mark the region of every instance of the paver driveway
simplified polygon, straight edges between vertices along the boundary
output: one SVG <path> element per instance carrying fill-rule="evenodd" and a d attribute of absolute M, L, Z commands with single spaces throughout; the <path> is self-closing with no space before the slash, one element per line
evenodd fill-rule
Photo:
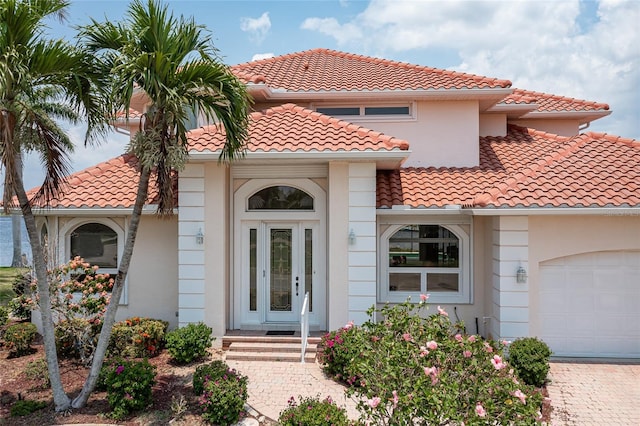
<path fill-rule="evenodd" d="M 608 363 L 596 361 L 553 361 L 551 365 L 550 377 L 552 382 L 548 387 L 549 395 L 553 409 L 551 420 L 552 425 L 578 425 L 582 426 L 621 425 L 640 425 L 640 362 L 632 363 Z"/>

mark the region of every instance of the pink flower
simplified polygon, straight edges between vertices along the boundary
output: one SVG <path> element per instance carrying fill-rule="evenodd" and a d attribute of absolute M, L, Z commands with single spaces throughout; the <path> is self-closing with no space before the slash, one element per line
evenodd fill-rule
<path fill-rule="evenodd" d="M 429 352 L 425 346 L 420 346 L 420 356 L 423 357 L 427 355 L 428 355 Z"/>
<path fill-rule="evenodd" d="M 502 340 L 501 343 L 502 345 L 507 346 L 512 342 L 506 340 Z"/>
<path fill-rule="evenodd" d="M 512 394 L 514 397 L 519 398 L 522 403 L 526 405 L 526 395 L 523 393 L 519 389 L 512 393 Z"/>
<path fill-rule="evenodd" d="M 329 339 L 330 340 L 326 340 L 325 343 L 328 346 L 326 347 L 332 348 L 334 345 L 334 341 Z"/>
<path fill-rule="evenodd" d="M 392 401 L 393 405 L 393 408 L 396 408 L 399 400 L 398 395 L 396 390 L 393 390 L 392 393 L 393 397 Z"/>
<path fill-rule="evenodd" d="M 370 407 L 375 409 L 380 403 L 381 402 L 381 398 L 379 397 L 375 397 L 373 398 L 368 400 L 368 404 Z"/>
<path fill-rule="evenodd" d="M 485 342 L 484 341 L 484 346 L 487 353 L 491 353 L 493 352 L 493 348 L 492 347 L 489 343 Z"/>
<path fill-rule="evenodd" d="M 475 408 L 475 410 L 476 414 L 480 417 L 485 417 L 486 415 L 486 411 L 482 405 L 478 402 Z"/>
<path fill-rule="evenodd" d="M 471 343 L 474 343 L 476 340 L 476 336 L 474 335 L 472 335 L 468 337 L 468 341 Z"/>
<path fill-rule="evenodd" d="M 349 321 L 343 328 L 346 330 L 347 330 L 351 329 L 354 325 L 354 322 L 353 321 Z"/>
<path fill-rule="evenodd" d="M 435 385 L 438 381 L 438 369 L 435 367 L 424 367 L 424 369 L 425 375 L 430 376 L 432 383 L 432 385 Z"/>
<path fill-rule="evenodd" d="M 116 374 L 121 374 L 124 370 L 125 369 L 124 366 L 120 365 L 116 368 Z"/>
<path fill-rule="evenodd" d="M 427 341 L 427 348 L 431 350 L 433 350 L 437 349 L 438 345 L 437 342 L 433 341 L 429 341 L 428 343 Z"/>
<path fill-rule="evenodd" d="M 466 349 L 463 353 L 463 356 L 466 358 L 470 358 L 472 355 L 471 351 L 467 350 Z"/>
<path fill-rule="evenodd" d="M 429 294 L 420 294 L 420 298 L 421 302 L 426 302 L 429 298 Z"/>
<path fill-rule="evenodd" d="M 404 333 L 402 336 L 404 340 L 408 342 L 413 340 L 412 336 L 408 333 Z"/>
<path fill-rule="evenodd" d="M 456 341 L 461 342 L 463 341 L 463 338 L 461 334 L 456 334 L 454 337 Z"/>
<path fill-rule="evenodd" d="M 440 315 L 447 316 L 448 318 L 448 314 L 443 308 L 442 310 L 441 306 L 438 306 L 437 309 Z"/>
<path fill-rule="evenodd" d="M 492 358 L 491 362 L 496 370 L 500 370 L 506 367 L 506 365 L 502 360 L 502 358 L 498 355 L 494 355 L 493 360 Z"/>

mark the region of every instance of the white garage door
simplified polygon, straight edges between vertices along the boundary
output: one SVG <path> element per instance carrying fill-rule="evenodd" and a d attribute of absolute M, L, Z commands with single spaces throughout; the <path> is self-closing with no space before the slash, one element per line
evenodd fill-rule
<path fill-rule="evenodd" d="M 635 358 L 640 358 L 640 252 L 621 251 L 590 253 L 560 258 L 541 263 L 538 307 L 539 335 L 550 347 L 556 356 Z"/>

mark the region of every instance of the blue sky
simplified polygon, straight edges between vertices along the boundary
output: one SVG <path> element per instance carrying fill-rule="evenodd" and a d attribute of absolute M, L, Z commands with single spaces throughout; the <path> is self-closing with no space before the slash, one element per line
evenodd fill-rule
<path fill-rule="evenodd" d="M 640 110 L 637 106 L 640 93 L 640 0 L 566 0 L 546 1 L 530 0 L 490 1 L 382 0 L 360 1 L 356 0 L 204 1 L 168 1 L 175 14 L 191 16 L 210 30 L 224 62 L 230 65 L 249 61 L 255 58 L 282 54 L 321 47 L 511 80 L 514 87 L 607 103 L 614 112 L 611 116 L 594 122 L 589 129 L 640 139 Z M 122 19 L 128 5 L 127 1 L 72 0 L 67 23 L 50 22 L 50 35 L 72 39 L 75 25 L 88 24 L 91 16 L 98 21 Z M 69 130 L 79 143 L 72 159 L 73 170 L 79 170 L 121 153 L 127 140 L 115 136 L 98 149 L 85 149 L 80 141 L 83 129 L 73 128 Z M 29 188 L 40 184 L 39 165 L 32 157 L 25 164 L 25 185 Z"/>

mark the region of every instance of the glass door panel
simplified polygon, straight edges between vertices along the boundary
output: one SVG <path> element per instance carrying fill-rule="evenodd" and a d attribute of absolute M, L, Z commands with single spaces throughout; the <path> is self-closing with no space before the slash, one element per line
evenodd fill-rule
<path fill-rule="evenodd" d="M 267 286 L 267 307 L 266 320 L 270 322 L 297 322 L 299 315 L 299 295 L 303 277 L 299 276 L 300 267 L 299 263 L 300 256 L 297 252 L 300 248 L 298 226 L 293 224 L 269 224 L 267 228 L 267 252 L 266 270 Z"/>

